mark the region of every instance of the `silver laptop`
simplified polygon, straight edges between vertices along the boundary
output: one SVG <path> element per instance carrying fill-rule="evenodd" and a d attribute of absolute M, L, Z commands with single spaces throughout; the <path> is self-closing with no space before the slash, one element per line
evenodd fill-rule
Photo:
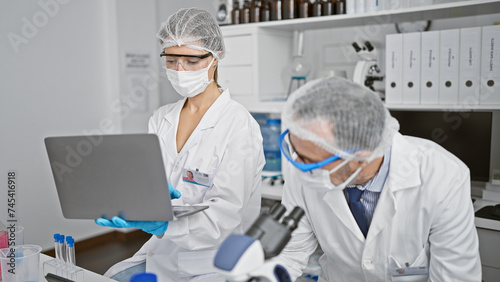
<path fill-rule="evenodd" d="M 126 134 L 122 135 L 102 135 L 51 137 L 45 138 L 45 143 L 63 215 L 66 219 L 95 219 L 102 217 L 110 219 L 114 216 L 119 216 L 126 220 L 136 221 L 168 221 L 195 213 L 208 208 L 208 206 L 172 206 L 162 155 L 157 135 L 151 134 Z"/>

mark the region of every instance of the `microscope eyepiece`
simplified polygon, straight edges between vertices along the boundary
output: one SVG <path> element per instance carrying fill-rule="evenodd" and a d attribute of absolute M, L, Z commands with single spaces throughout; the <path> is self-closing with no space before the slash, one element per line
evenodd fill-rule
<path fill-rule="evenodd" d="M 362 50 L 360 46 L 355 42 L 353 42 L 352 45 L 356 52 L 360 52 Z"/>
<path fill-rule="evenodd" d="M 286 211 L 286 208 L 278 202 L 272 206 L 270 213 L 271 216 L 274 220 L 279 221 L 282 216 L 283 216 Z"/>
<path fill-rule="evenodd" d="M 374 48 L 372 44 L 368 41 L 365 41 L 365 45 L 368 51 L 371 52 Z"/>
<path fill-rule="evenodd" d="M 282 224 L 288 227 L 289 230 L 292 231 L 296 229 L 301 218 L 304 216 L 305 212 L 299 207 L 295 207 L 289 215 L 284 218 Z"/>

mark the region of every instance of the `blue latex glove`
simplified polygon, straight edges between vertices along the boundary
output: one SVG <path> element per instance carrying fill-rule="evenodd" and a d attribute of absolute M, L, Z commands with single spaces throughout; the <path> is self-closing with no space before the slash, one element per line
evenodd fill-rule
<path fill-rule="evenodd" d="M 173 199 L 177 199 L 181 197 L 181 195 L 180 191 L 177 190 L 173 188 L 173 186 L 169 183 L 168 185 L 171 198 Z"/>
<path fill-rule="evenodd" d="M 96 224 L 103 226 L 111 227 L 116 228 L 137 228 L 142 230 L 145 232 L 155 235 L 160 235 L 164 234 L 168 227 L 168 221 L 127 221 L 119 217 L 114 216 L 111 221 L 107 219 L 101 218 L 95 220 Z"/>
<path fill-rule="evenodd" d="M 164 234 L 168 227 L 168 221 L 127 221 L 119 217 L 115 216 L 110 220 L 103 218 L 99 218 L 95 220 L 95 223 L 101 226 L 111 227 L 116 228 L 137 228 L 142 230 L 145 232 L 155 235 L 160 235 Z M 170 194 L 172 199 L 180 198 L 181 194 L 178 190 L 174 189 L 171 184 L 168 184 Z"/>

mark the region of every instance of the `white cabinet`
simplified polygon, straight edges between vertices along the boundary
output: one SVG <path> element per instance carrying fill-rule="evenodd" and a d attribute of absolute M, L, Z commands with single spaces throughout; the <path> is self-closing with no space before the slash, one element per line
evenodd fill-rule
<path fill-rule="evenodd" d="M 500 231 L 480 228 L 477 228 L 478 236 L 480 244 L 479 246 L 481 261 L 483 268 L 483 282 L 498 281 L 500 274 Z"/>
<path fill-rule="evenodd" d="M 219 84 L 223 87 L 228 87 L 233 98 L 244 105 L 252 112 L 268 112 L 268 110 L 261 108 L 262 104 L 271 105 L 274 103 L 279 106 L 279 101 L 284 101 L 286 97 L 287 77 L 287 66 L 291 57 L 292 37 L 292 31 L 281 31 L 262 29 L 254 25 L 247 25 L 245 26 L 234 26 L 224 27 L 222 30 L 224 37 L 226 49 L 226 57 L 220 61 L 219 76 Z M 278 109 L 270 111 L 280 111 Z"/>
<path fill-rule="evenodd" d="M 476 217 L 475 220 L 479 241 L 479 249 L 481 260 L 483 281 L 488 282 L 499 281 L 500 273 L 500 221 L 480 217 Z M 493 206 L 499 203 L 479 199 L 474 202 L 474 210 L 477 211 L 486 206 Z"/>
<path fill-rule="evenodd" d="M 222 87 L 229 87 L 234 98 L 245 106 L 252 112 L 269 112 L 280 113 L 283 102 L 278 101 L 286 98 L 290 76 L 287 69 L 292 57 L 293 41 L 293 30 L 301 30 L 313 32 L 320 30 L 338 30 L 342 28 L 363 26 L 363 32 L 373 34 L 382 28 L 397 22 L 456 18 L 500 13 L 500 1 L 494 0 L 476 0 L 474 1 L 463 1 L 402 9 L 351 15 L 338 15 L 247 24 L 224 26 L 222 28 L 227 49 L 227 57 L 221 61 L 220 75 Z M 398 105 L 397 109 L 443 109 L 441 105 Z M 315 58 L 326 58 L 323 54 L 325 50 L 309 50 Z M 316 38 L 312 38 L 309 42 L 305 42 L 305 48 L 317 47 Z M 493 109 L 489 106 L 478 106 L 473 109 Z M 380 33 L 381 44 L 385 44 L 385 35 Z M 355 41 L 356 34 L 351 34 L 350 42 Z M 318 65 L 318 59 L 314 59 L 313 65 Z M 455 109 L 464 109 L 464 106 L 456 106 Z M 341 50 L 335 46 L 335 52 Z M 380 65 L 384 65 L 384 61 L 379 61 Z M 445 107 L 450 110 L 455 107 Z"/>

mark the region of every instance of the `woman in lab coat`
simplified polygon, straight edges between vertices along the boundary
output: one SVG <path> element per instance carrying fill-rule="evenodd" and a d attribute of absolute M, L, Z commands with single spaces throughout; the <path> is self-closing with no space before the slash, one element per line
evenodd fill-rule
<path fill-rule="evenodd" d="M 121 281 L 127 281 L 132 274 L 145 271 L 155 273 L 161 281 L 225 281 L 214 271 L 213 260 L 218 246 L 231 232 L 244 233 L 259 214 L 261 194 L 261 172 L 265 162 L 263 153 L 261 133 L 258 124 L 244 107 L 231 99 L 229 90 L 220 88 L 217 83 L 217 64 L 224 56 L 225 50 L 220 28 L 209 13 L 199 9 L 192 8 L 180 10 L 163 23 L 157 35 L 161 43 L 167 76 L 177 92 L 185 98 L 175 103 L 163 106 L 154 113 L 149 122 L 149 132 L 159 135 L 168 180 L 181 194 L 181 198 L 172 200 L 173 205 L 209 205 L 208 209 L 196 214 L 165 223 L 143 222 L 134 226 L 155 235 L 132 257 L 113 266 L 105 275 Z M 100 221 L 101 225 L 117 227 L 131 227 L 131 223 L 118 219 L 106 222 Z"/>
<path fill-rule="evenodd" d="M 293 277 L 297 277 L 306 266 L 309 258 L 319 244 L 324 253 L 319 260 L 321 271 L 318 281 L 481 281 L 481 267 L 470 190 L 469 170 L 464 163 L 432 141 L 402 135 L 397 132 L 400 125 L 390 115 L 377 95 L 363 87 L 338 77 L 310 82 L 291 95 L 284 106 L 282 120 L 289 129 L 282 136 L 282 149 L 288 160 L 285 171 L 285 184 L 282 202 L 288 210 L 298 205 L 306 212 L 280 256 L 280 260 Z M 350 198 L 356 192 L 348 189 L 360 190 L 368 196 L 357 202 L 362 203 L 364 222 Z M 368 221 L 368 230 L 364 229 Z"/>

